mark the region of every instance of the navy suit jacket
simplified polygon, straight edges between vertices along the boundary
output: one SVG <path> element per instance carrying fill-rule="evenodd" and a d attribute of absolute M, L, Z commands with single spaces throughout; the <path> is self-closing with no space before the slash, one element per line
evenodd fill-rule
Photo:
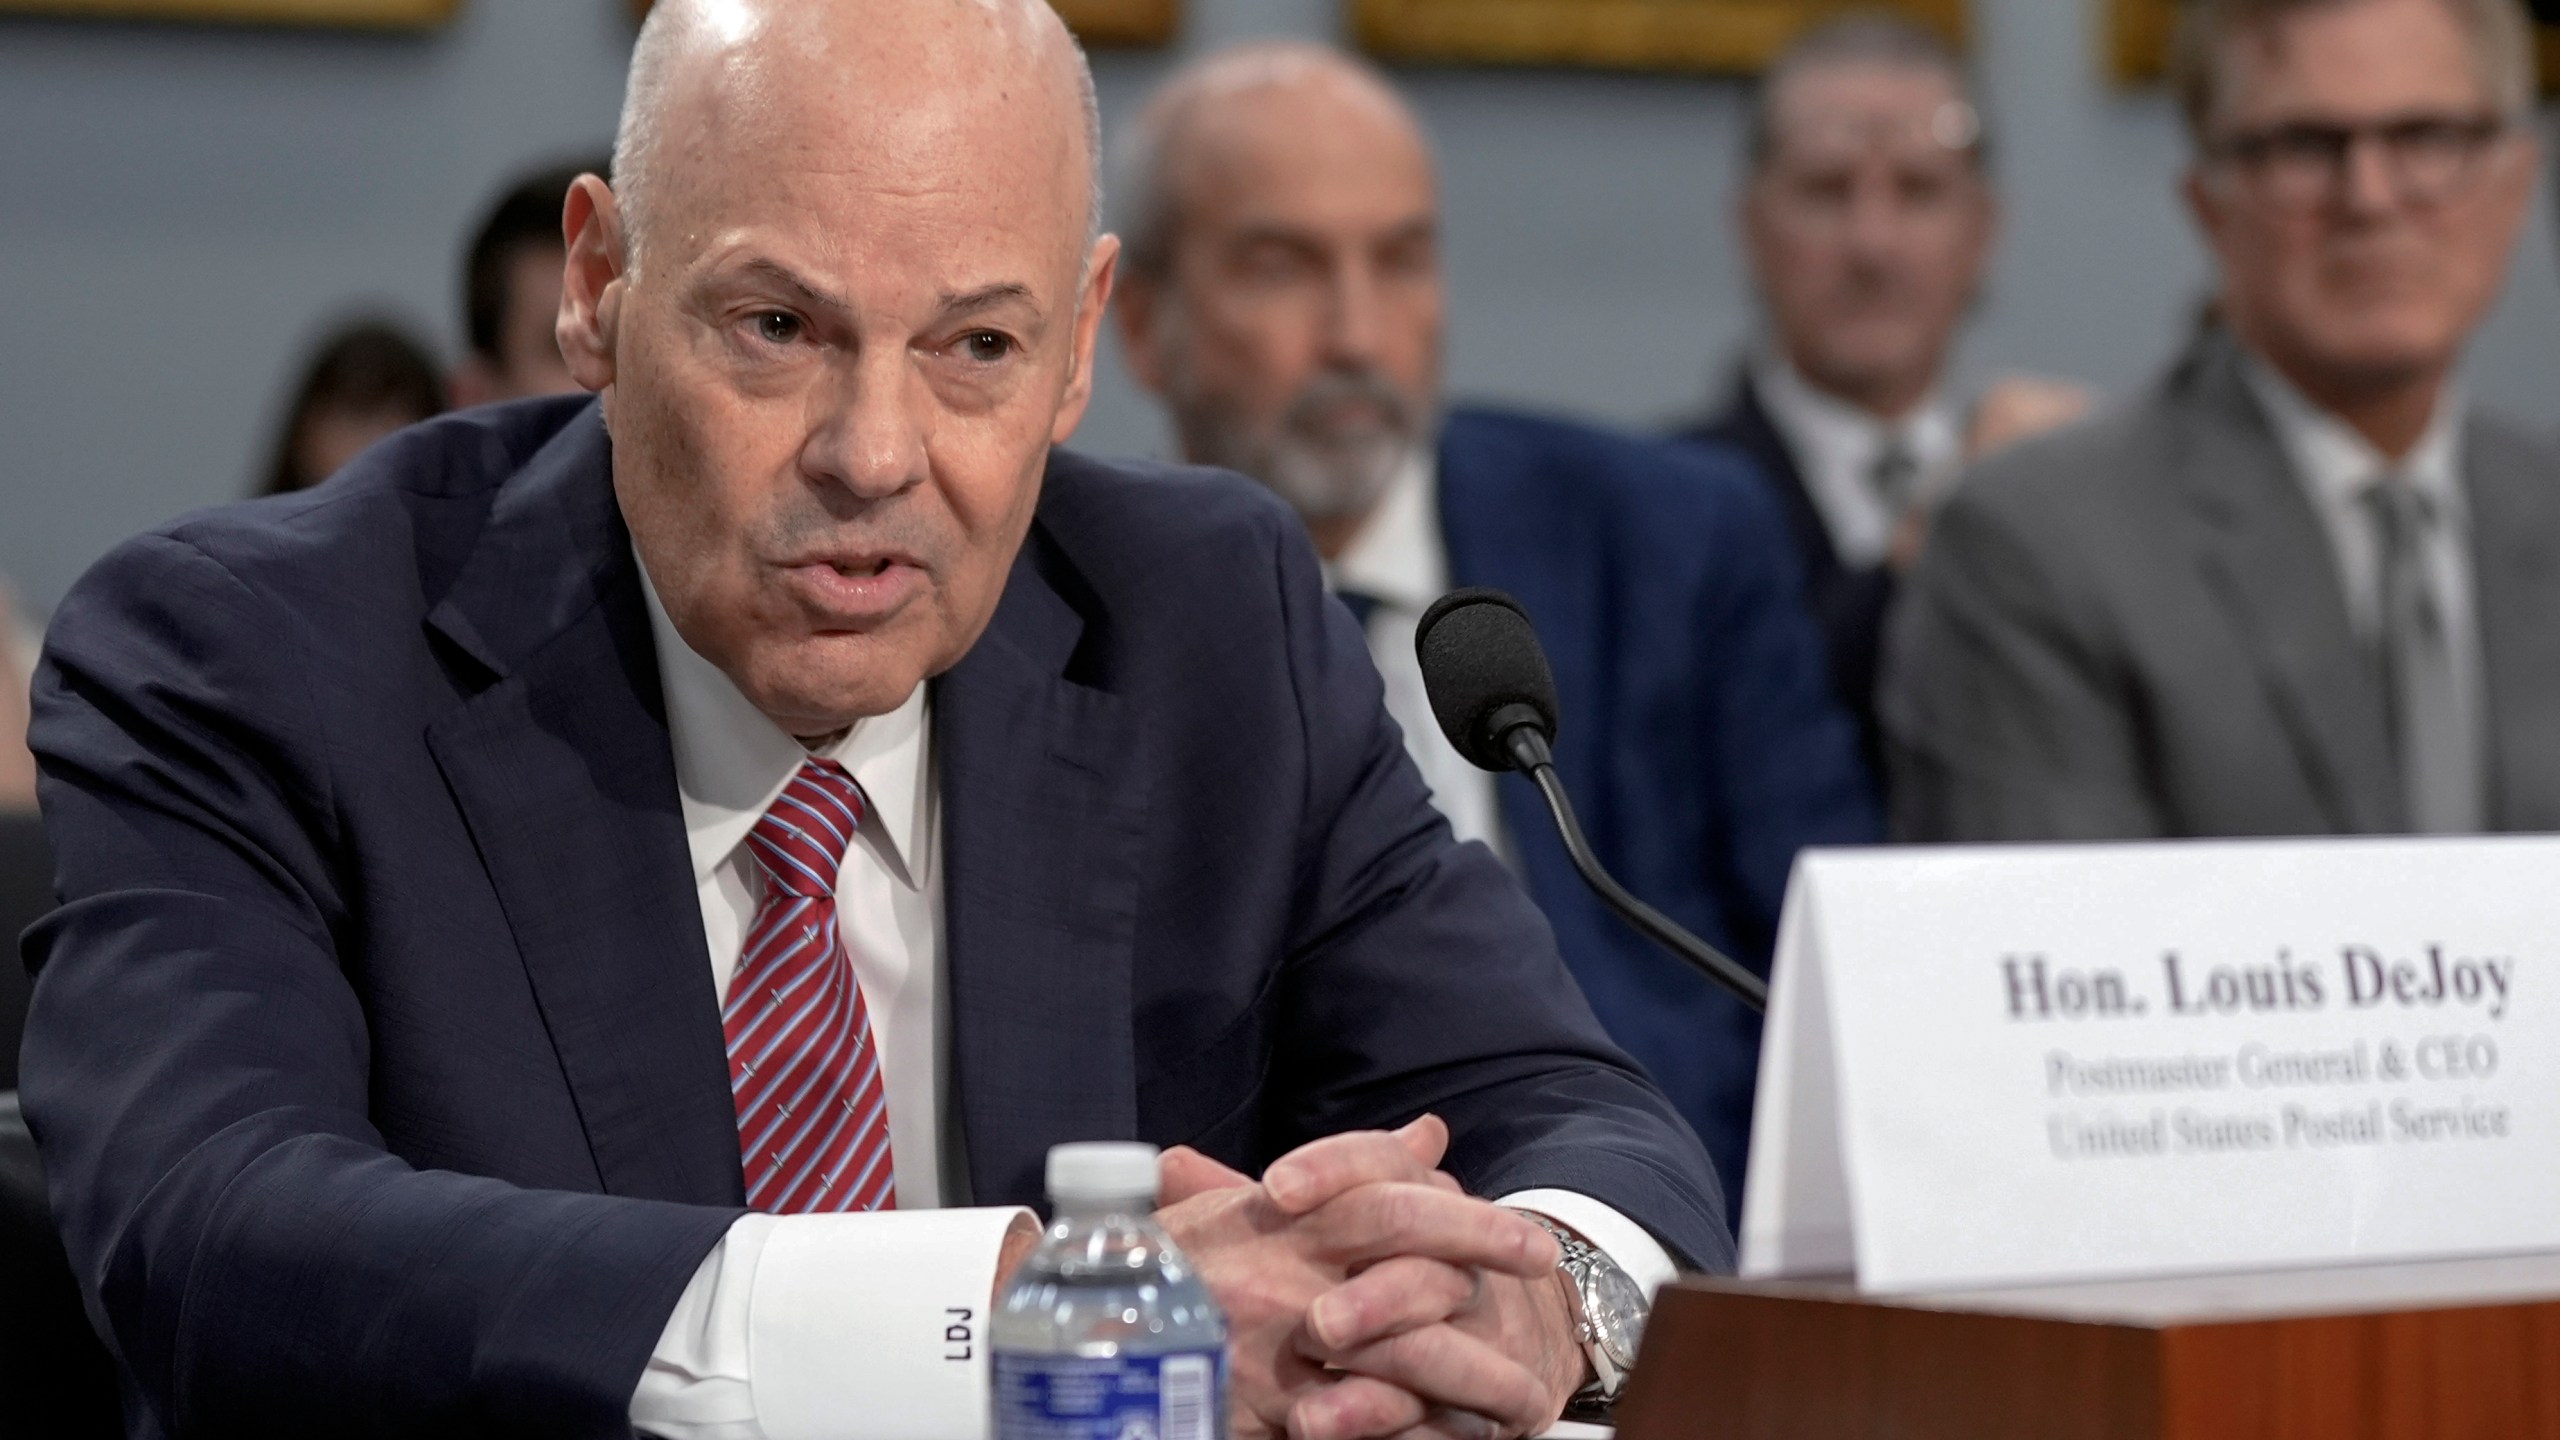
<path fill-rule="evenodd" d="M 93 1315 L 124 1369 L 135 1436 L 627 1435 L 626 1404 L 673 1301 L 742 1205 L 732 1103 L 642 589 L 609 481 L 610 446 L 592 403 L 543 401 L 467 413 L 403 432 L 319 491 L 205 513 L 123 545 L 77 585 L 53 623 L 33 728 L 64 905 L 25 942 L 37 976 L 23 1082 L 65 1239 Z M 944 830 L 951 1098 L 979 1202 L 1035 1202 L 1052 1142 L 1115 1137 L 1190 1144 L 1250 1172 L 1306 1139 L 1437 1111 L 1456 1132 L 1449 1165 L 1476 1193 L 1571 1186 L 1636 1218 L 1692 1266 L 1728 1266 L 1731 1242 L 1708 1162 L 1658 1091 L 1603 1037 L 1531 904 L 1483 848 L 1454 844 L 1403 752 L 1364 649 L 1290 514 L 1234 476 L 1106 465 L 1060 453 L 991 626 L 934 692 Z"/>
<path fill-rule="evenodd" d="M 1455 581 L 1508 589 L 1532 615 L 1555 673 L 1562 710 L 1556 757 L 1597 853 L 1623 883 L 1668 915 L 1765 975 L 1782 897 L 1795 854 L 1806 845 L 1874 843 L 1882 827 L 1848 719 L 1828 691 L 1817 636 L 1801 610 L 1787 538 L 1757 480 L 1732 459 L 1697 447 L 1643 440 L 1562 422 L 1462 409 L 1447 421 L 1438 455 L 1442 529 Z M 1610 1034 L 1642 1063 L 1696 1129 L 1730 1188 L 1743 1173 L 1757 1069 L 1760 1017 L 1618 920 L 1578 880 L 1533 785 L 1514 775 L 1501 780 L 1501 809 L 1531 892 L 1555 927 L 1563 954 Z"/>
<path fill-rule="evenodd" d="M 1883 747 L 1876 697 L 1885 621 L 1896 589 L 1894 573 L 1885 566 L 1849 566 L 1839 556 L 1789 447 L 1765 409 L 1746 370 L 1738 379 L 1727 411 L 1685 434 L 1690 441 L 1731 447 L 1750 460 L 1782 514 L 1803 581 L 1805 601 L 1820 628 L 1835 692 L 1856 721 L 1863 760 L 1880 784 L 1883 777 Z"/>

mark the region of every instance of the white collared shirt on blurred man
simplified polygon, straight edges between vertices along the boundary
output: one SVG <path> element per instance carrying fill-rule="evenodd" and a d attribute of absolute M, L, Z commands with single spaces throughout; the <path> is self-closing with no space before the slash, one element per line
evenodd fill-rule
<path fill-rule="evenodd" d="M 1758 399 L 1784 442 L 1840 561 L 1854 570 L 1883 564 L 1904 514 L 1878 489 L 1874 479 L 1879 464 L 1897 442 L 1909 456 L 1914 468 L 1907 503 L 1932 504 L 1954 486 L 1963 462 L 1963 435 L 1955 409 L 1936 393 L 1900 420 L 1890 422 L 1814 388 L 1787 360 L 1765 353 L 1751 361 L 1751 381 Z"/>
<path fill-rule="evenodd" d="M 1390 483 L 1367 522 L 1324 571 L 1330 590 L 1366 595 L 1377 603 L 1366 623 L 1366 640 L 1385 687 L 1385 703 L 1439 808 L 1460 840 L 1482 840 L 1509 864 L 1514 857 L 1501 822 L 1494 776 L 1463 759 L 1441 733 L 1429 703 L 1414 640 L 1423 612 L 1450 588 L 1450 569 L 1439 519 L 1436 461 L 1427 451 L 1417 451 Z"/>

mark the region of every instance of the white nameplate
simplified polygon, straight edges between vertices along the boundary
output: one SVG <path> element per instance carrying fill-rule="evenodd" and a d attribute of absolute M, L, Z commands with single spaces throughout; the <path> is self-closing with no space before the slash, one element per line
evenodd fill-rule
<path fill-rule="evenodd" d="M 1782 916 L 1740 1236 L 1744 1275 L 1848 1274 L 1877 1291 L 2560 1249 L 2560 839 L 2514 838 L 1915 849 L 1812 853 L 1800 858 Z"/>

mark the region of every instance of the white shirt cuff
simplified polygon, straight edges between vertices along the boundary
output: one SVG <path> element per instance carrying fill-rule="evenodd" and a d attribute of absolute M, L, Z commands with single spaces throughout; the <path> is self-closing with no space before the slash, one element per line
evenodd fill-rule
<path fill-rule="evenodd" d="M 982 1440 L 989 1426 L 986 1314 L 1004 1236 L 1024 1209 L 972 1209 L 820 1215 L 742 1215 L 702 1264 L 674 1308 L 631 1403 L 634 1428 L 670 1440 Z"/>
<path fill-rule="evenodd" d="M 1678 1269 L 1665 1248 L 1635 1222 L 1595 1199 L 1562 1189 L 1533 1189 L 1508 1195 L 1497 1202 L 1500 1206 L 1531 1211 L 1553 1220 L 1582 1236 L 1635 1282 L 1650 1301 L 1655 1291 L 1675 1277 Z"/>

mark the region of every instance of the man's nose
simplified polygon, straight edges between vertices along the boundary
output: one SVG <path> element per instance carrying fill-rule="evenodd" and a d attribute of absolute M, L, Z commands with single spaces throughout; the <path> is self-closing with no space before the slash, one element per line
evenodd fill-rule
<path fill-rule="evenodd" d="M 866 500 L 886 498 L 920 482 L 927 473 L 929 398 L 923 378 L 915 374 L 902 351 L 888 350 L 861 353 L 834 386 L 823 388 L 815 402 L 825 408 L 812 427 L 800 461 L 805 474 Z"/>
<path fill-rule="evenodd" d="M 2349 143 L 2339 161 L 2337 204 L 2347 214 L 2359 217 L 2377 217 L 2396 208 L 2400 199 L 2400 188 L 2381 138 L 2369 135 L 2359 135 Z"/>
<path fill-rule="evenodd" d="M 1340 369 L 1368 369 L 1379 361 L 1383 335 L 1382 297 L 1375 273 L 1365 263 L 1351 262 L 1337 268 L 1325 332 L 1325 360 Z"/>
<path fill-rule="evenodd" d="M 1870 178 L 1856 185 L 1850 195 L 1844 235 L 1850 254 L 1862 259 L 1877 259 L 1886 256 L 1901 244 L 1909 223 L 1908 206 L 1889 181 Z"/>

